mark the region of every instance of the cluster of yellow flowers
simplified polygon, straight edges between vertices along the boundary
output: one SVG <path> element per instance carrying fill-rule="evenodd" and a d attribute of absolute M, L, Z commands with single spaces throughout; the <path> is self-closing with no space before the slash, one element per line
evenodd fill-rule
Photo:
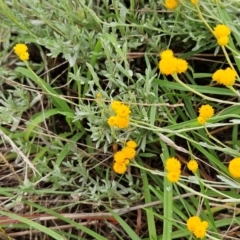
<path fill-rule="evenodd" d="M 174 57 L 173 51 L 169 49 L 160 53 L 160 57 L 161 59 L 159 62 L 159 68 L 162 74 L 168 75 L 176 73 L 180 73 L 179 74 L 183 73 L 187 70 L 188 66 L 188 64 L 186 60 Z"/>
<path fill-rule="evenodd" d="M 14 50 L 15 54 L 21 59 L 19 60 L 26 61 L 29 59 L 28 47 L 24 44 L 19 43 L 15 45 Z"/>
<path fill-rule="evenodd" d="M 168 180 L 171 182 L 177 182 L 179 180 L 181 173 L 181 164 L 179 160 L 173 157 L 166 159 L 166 165 L 165 167 L 168 172 L 167 175 Z"/>
<path fill-rule="evenodd" d="M 201 219 L 197 216 L 192 216 L 194 217 L 190 217 L 187 222 L 187 226 L 188 230 L 194 234 L 197 238 L 203 238 L 206 234 L 206 230 L 208 227 L 208 222 L 206 221 L 201 221 Z"/>
<path fill-rule="evenodd" d="M 110 126 L 114 126 L 119 128 L 122 129 L 128 127 L 129 123 L 129 117 L 131 113 L 130 107 L 126 105 L 120 102 L 120 101 L 115 100 L 111 103 L 111 107 L 115 114 L 114 116 L 110 116 L 108 119 L 108 123 Z"/>
<path fill-rule="evenodd" d="M 220 84 L 222 84 L 228 87 L 230 87 L 234 85 L 237 75 L 236 71 L 228 67 L 229 68 L 224 69 L 220 69 L 215 72 L 212 76 L 213 81 L 215 81 Z"/>
<path fill-rule="evenodd" d="M 229 163 L 228 170 L 229 168 L 229 173 L 235 178 L 240 178 L 240 157 L 239 157 L 232 159 Z"/>
<path fill-rule="evenodd" d="M 214 114 L 214 109 L 208 104 L 204 105 L 202 105 L 199 109 L 199 117 L 197 119 L 198 123 L 202 125 L 204 125 L 208 119 L 212 117 Z"/>
<path fill-rule="evenodd" d="M 187 165 L 188 169 L 194 173 L 195 173 L 198 168 L 198 164 L 196 160 L 190 160 Z"/>
<path fill-rule="evenodd" d="M 229 40 L 229 36 L 231 33 L 231 31 L 229 27 L 223 24 L 218 24 L 214 29 L 214 31 L 213 31 L 219 45 L 222 46 L 226 46 L 228 44 Z"/>
<path fill-rule="evenodd" d="M 113 169 L 116 173 L 121 174 L 125 173 L 127 169 L 127 165 L 128 165 L 130 160 L 134 158 L 136 154 L 136 150 L 135 149 L 137 146 L 136 142 L 132 140 L 131 140 L 127 142 L 125 147 L 121 148 L 123 149 L 119 151 L 114 154 L 114 162 Z"/>

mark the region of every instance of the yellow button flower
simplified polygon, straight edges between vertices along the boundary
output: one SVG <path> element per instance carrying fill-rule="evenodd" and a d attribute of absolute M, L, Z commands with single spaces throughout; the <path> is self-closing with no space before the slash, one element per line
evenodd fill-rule
<path fill-rule="evenodd" d="M 27 46 L 28 45 L 19 43 L 15 45 L 14 50 L 15 54 L 21 59 L 19 60 L 26 61 L 29 59 L 29 55 Z"/>
<path fill-rule="evenodd" d="M 213 81 L 215 81 L 220 84 L 222 84 L 228 87 L 233 86 L 235 82 L 237 75 L 236 71 L 235 70 L 228 67 L 228 68 L 224 69 L 226 70 L 221 69 L 217 70 L 212 76 Z"/>
<path fill-rule="evenodd" d="M 229 36 L 231 33 L 231 31 L 229 27 L 223 24 L 218 24 L 214 29 L 214 34 L 216 38 L 225 37 Z"/>
<path fill-rule="evenodd" d="M 126 156 L 124 152 L 120 151 L 119 151 L 115 153 L 114 156 L 114 161 L 121 163 L 125 163 Z"/>
<path fill-rule="evenodd" d="M 133 159 L 135 157 L 136 153 L 135 149 L 128 147 L 124 147 L 122 150 L 122 152 L 124 152 L 126 158 L 129 159 Z"/>
<path fill-rule="evenodd" d="M 118 116 L 123 117 L 129 117 L 130 113 L 131 115 L 131 111 L 129 107 L 130 106 L 128 106 L 124 104 L 121 104 L 117 107 L 116 107 L 115 111 Z"/>
<path fill-rule="evenodd" d="M 116 122 L 116 116 L 110 116 L 108 119 L 108 124 L 111 126 L 115 126 Z"/>
<path fill-rule="evenodd" d="M 188 64 L 186 60 L 174 57 L 172 50 L 168 49 L 160 53 L 161 60 L 159 62 L 158 66 L 160 70 L 161 73 L 166 75 L 170 75 L 175 73 L 179 73 L 180 74 L 186 72 L 187 68 L 188 68 Z"/>
<path fill-rule="evenodd" d="M 204 117 L 200 116 L 197 118 L 198 123 L 202 125 L 204 125 L 206 123 L 206 119 Z"/>
<path fill-rule="evenodd" d="M 229 168 L 229 173 L 235 178 L 240 178 L 240 157 L 232 159 L 229 163 L 228 170 Z"/>
<path fill-rule="evenodd" d="M 135 141 L 131 140 L 129 140 L 126 144 L 126 146 L 134 149 L 137 147 L 137 143 Z"/>
<path fill-rule="evenodd" d="M 173 51 L 169 49 L 165 50 L 160 53 L 160 57 L 161 59 L 166 58 L 170 58 L 174 57 Z"/>
<path fill-rule="evenodd" d="M 165 0 L 165 7 L 170 10 L 171 10 L 175 9 L 178 5 L 178 1 L 176 0 Z"/>
<path fill-rule="evenodd" d="M 194 173 L 195 173 L 198 168 L 198 164 L 196 160 L 190 160 L 187 165 L 188 169 Z"/>
<path fill-rule="evenodd" d="M 205 224 L 202 222 L 200 222 L 196 227 L 193 232 L 196 237 L 201 239 L 206 236 L 206 224 Z"/>
<path fill-rule="evenodd" d="M 188 68 L 188 64 L 186 60 L 182 59 L 177 59 L 176 66 L 176 72 L 180 74 L 186 72 L 187 68 Z"/>
<path fill-rule="evenodd" d="M 167 171 L 179 171 L 181 168 L 181 164 L 179 160 L 173 157 L 172 158 L 168 158 L 166 161 L 166 165 L 165 167 Z"/>
<path fill-rule="evenodd" d="M 176 68 L 176 60 L 178 60 L 174 57 L 170 58 L 164 58 L 159 61 L 159 68 L 161 73 L 166 75 L 170 75 L 175 73 L 177 69 Z"/>
<path fill-rule="evenodd" d="M 214 109 L 208 104 L 204 105 L 202 105 L 199 109 L 199 115 L 207 120 L 207 119 L 211 118 L 214 114 Z"/>
<path fill-rule="evenodd" d="M 115 126 L 121 129 L 127 128 L 129 124 L 129 119 L 127 118 L 116 116 L 115 121 Z"/>
<path fill-rule="evenodd" d="M 171 171 L 167 173 L 167 178 L 170 182 L 174 183 L 178 181 L 180 177 L 181 171 L 179 170 L 173 170 L 175 171 Z"/>
<path fill-rule="evenodd" d="M 115 162 L 113 166 L 113 169 L 116 173 L 121 174 L 125 173 L 127 169 L 127 168 L 126 164 L 117 162 Z"/>
<path fill-rule="evenodd" d="M 189 218 L 187 222 L 187 227 L 189 231 L 193 232 L 195 230 L 196 226 L 200 224 L 201 220 L 198 216 L 193 216 Z"/>
<path fill-rule="evenodd" d="M 226 46 L 229 42 L 229 37 L 225 36 L 223 36 L 218 38 L 217 37 L 217 41 L 218 45 L 222 46 Z"/>

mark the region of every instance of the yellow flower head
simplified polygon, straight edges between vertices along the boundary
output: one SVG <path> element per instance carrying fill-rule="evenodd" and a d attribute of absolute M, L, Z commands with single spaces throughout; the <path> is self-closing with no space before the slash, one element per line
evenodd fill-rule
<path fill-rule="evenodd" d="M 133 159 L 135 157 L 136 153 L 135 149 L 129 147 L 125 147 L 122 149 L 122 153 L 123 151 L 127 159 Z"/>
<path fill-rule="evenodd" d="M 166 165 L 165 167 L 168 172 L 173 171 L 180 171 L 181 167 L 181 164 L 179 160 L 173 157 L 172 158 L 168 158 L 166 161 Z"/>
<path fill-rule="evenodd" d="M 126 105 L 125 104 L 121 104 L 115 109 L 115 113 L 120 117 L 129 117 L 129 116 L 131 112 L 130 108 Z"/>
<path fill-rule="evenodd" d="M 228 87 L 233 86 L 235 82 L 237 75 L 236 71 L 228 67 L 228 68 L 224 69 L 226 70 L 221 69 L 217 70 L 212 76 L 213 81 L 215 81 L 220 84 L 222 84 Z"/>
<path fill-rule="evenodd" d="M 187 68 L 188 68 L 188 64 L 186 60 L 182 59 L 177 59 L 176 64 L 176 69 L 177 73 L 181 74 L 182 73 L 186 72 Z"/>
<path fill-rule="evenodd" d="M 214 34 L 216 38 L 224 37 L 228 37 L 231 33 L 231 31 L 229 27 L 223 24 L 218 24 L 214 29 Z"/>
<path fill-rule="evenodd" d="M 127 169 L 127 168 L 126 164 L 117 162 L 115 162 L 113 166 L 113 169 L 116 173 L 121 174 L 125 173 Z"/>
<path fill-rule="evenodd" d="M 218 38 L 217 37 L 217 41 L 218 45 L 222 46 L 226 46 L 229 42 L 229 37 L 225 36 L 223 36 Z"/>
<path fill-rule="evenodd" d="M 209 224 L 207 221 L 203 221 L 201 222 L 204 227 L 207 228 L 208 228 Z"/>
<path fill-rule="evenodd" d="M 115 121 L 115 126 L 121 129 L 126 128 L 128 127 L 129 123 L 129 118 L 127 118 L 116 116 Z"/>
<path fill-rule="evenodd" d="M 14 50 L 15 54 L 21 59 L 19 60 L 26 61 L 29 59 L 29 55 L 27 46 L 28 45 L 19 43 L 15 45 Z"/>
<path fill-rule="evenodd" d="M 187 165 L 188 169 L 194 173 L 195 173 L 198 168 L 198 164 L 196 160 L 190 160 L 188 164 Z"/>
<path fill-rule="evenodd" d="M 204 117 L 200 116 L 197 118 L 198 123 L 202 125 L 204 125 L 206 123 L 206 119 Z"/>
<path fill-rule="evenodd" d="M 195 230 L 196 226 L 197 226 L 201 223 L 201 219 L 197 216 L 194 216 L 190 217 L 187 221 L 187 227 L 189 231 L 193 232 Z"/>
<path fill-rule="evenodd" d="M 187 68 L 188 68 L 188 64 L 186 60 L 174 57 L 172 50 L 168 49 L 169 50 L 166 50 L 161 53 L 160 54 L 161 60 L 160 60 L 158 65 L 161 73 L 166 75 L 170 75 L 175 73 L 179 73 L 180 74 L 186 72 Z"/>
<path fill-rule="evenodd" d="M 215 72 L 212 76 L 213 81 L 215 81 L 219 83 L 222 83 L 222 79 L 224 76 L 224 70 L 223 69 L 219 69 L 216 71 Z"/>
<path fill-rule="evenodd" d="M 235 178 L 240 178 L 240 157 L 232 159 L 229 163 L 228 170 L 229 168 L 229 173 Z"/>
<path fill-rule="evenodd" d="M 21 53 L 20 55 L 17 56 L 21 59 L 19 60 L 25 61 L 29 60 L 29 53 L 27 52 L 23 52 L 25 53 Z"/>
<path fill-rule="evenodd" d="M 137 143 L 135 141 L 131 140 L 129 140 L 126 144 L 126 146 L 134 149 L 137 147 Z"/>
<path fill-rule="evenodd" d="M 14 50 L 15 54 L 18 54 L 16 55 L 23 53 L 23 52 L 27 52 L 28 50 L 28 48 L 26 44 L 23 44 L 19 43 L 15 45 Z"/>
<path fill-rule="evenodd" d="M 112 100 L 111 107 L 113 110 L 114 111 L 116 111 L 122 104 L 120 101 L 116 100 L 114 100 L 113 102 Z"/>
<path fill-rule="evenodd" d="M 174 57 L 173 51 L 169 49 L 162 51 L 160 54 L 161 59 L 166 58 L 170 58 Z"/>
<path fill-rule="evenodd" d="M 119 151 L 115 153 L 114 156 L 114 161 L 121 163 L 125 163 L 126 155 L 123 151 Z"/>
<path fill-rule="evenodd" d="M 159 62 L 159 68 L 161 73 L 166 75 L 170 75 L 175 73 L 177 71 L 176 64 L 177 59 L 174 57 L 170 58 L 170 57 L 168 58 L 162 58 Z"/>
<path fill-rule="evenodd" d="M 193 232 L 194 234 L 197 238 L 201 238 L 201 239 L 206 236 L 206 224 L 202 222 L 200 222 L 196 227 Z"/>
<path fill-rule="evenodd" d="M 167 178 L 170 182 L 174 183 L 178 181 L 180 177 L 181 171 L 179 170 L 175 170 L 173 171 L 169 171 L 167 174 Z"/>
<path fill-rule="evenodd" d="M 165 7 L 170 10 L 171 10 L 175 9 L 178 5 L 178 1 L 176 0 L 165 0 Z"/>
<path fill-rule="evenodd" d="M 111 126 L 115 126 L 116 122 L 116 116 L 110 116 L 108 119 L 108 124 Z"/>
<path fill-rule="evenodd" d="M 199 109 L 199 116 L 200 116 L 206 119 L 206 120 L 210 118 L 214 115 L 214 109 L 208 104 L 204 105 L 202 105 Z"/>

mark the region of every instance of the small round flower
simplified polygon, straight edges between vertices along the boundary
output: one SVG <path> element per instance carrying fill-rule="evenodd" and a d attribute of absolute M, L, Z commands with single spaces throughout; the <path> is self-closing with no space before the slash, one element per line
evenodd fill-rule
<path fill-rule="evenodd" d="M 208 228 L 209 224 L 207 221 L 203 221 L 201 222 L 204 227 L 207 228 Z"/>
<path fill-rule="evenodd" d="M 28 50 L 27 46 L 24 44 L 18 43 L 20 44 L 16 44 L 14 48 L 14 51 L 16 55 L 21 59 L 19 60 L 26 61 L 29 59 L 29 53 L 27 52 Z"/>
<path fill-rule="evenodd" d="M 240 157 L 232 159 L 229 163 L 228 170 L 229 168 L 229 173 L 235 178 L 240 178 Z"/>
<path fill-rule="evenodd" d="M 129 140 L 126 144 L 126 146 L 134 149 L 137 147 L 137 143 L 135 141 L 131 140 Z"/>
<path fill-rule="evenodd" d="M 187 165 L 188 169 L 194 173 L 195 173 L 198 168 L 198 164 L 196 160 L 190 160 Z"/>
<path fill-rule="evenodd" d="M 208 104 L 204 105 L 202 105 L 199 109 L 199 116 L 200 116 L 206 119 L 206 120 L 210 118 L 214 115 L 214 109 Z"/>
<path fill-rule="evenodd" d="M 165 0 L 165 7 L 170 10 L 171 10 L 175 9 L 178 5 L 178 1 L 176 0 Z"/>
<path fill-rule="evenodd" d="M 113 169 L 116 173 L 121 174 L 125 173 L 127 169 L 127 168 L 126 164 L 117 162 L 115 162 L 113 166 Z"/>
<path fill-rule="evenodd" d="M 26 44 L 19 43 L 15 45 L 14 50 L 15 54 L 19 55 L 20 54 L 28 51 L 28 48 Z"/>
<path fill-rule="evenodd" d="M 189 231 L 193 232 L 195 230 L 196 226 L 197 226 L 201 223 L 201 219 L 197 216 L 194 216 L 190 217 L 187 221 L 187 227 Z"/>
<path fill-rule="evenodd" d="M 182 73 L 186 72 L 187 68 L 188 68 L 188 64 L 186 60 L 182 59 L 177 59 L 176 64 L 177 73 L 181 74 Z"/>
<path fill-rule="evenodd" d="M 115 126 L 116 120 L 116 116 L 111 116 L 107 119 L 109 120 L 107 121 L 110 126 Z"/>
<path fill-rule="evenodd" d="M 202 125 L 204 125 L 206 123 L 206 119 L 204 117 L 200 116 L 197 118 L 198 123 Z"/>
<path fill-rule="evenodd" d="M 126 158 L 129 159 L 133 159 L 135 157 L 136 153 L 135 149 L 128 147 L 124 147 L 122 150 L 122 152 L 124 152 Z"/>
<path fill-rule="evenodd" d="M 171 171 L 167 173 L 167 178 L 170 182 L 174 183 L 178 181 L 180 177 L 181 171 L 179 170 L 174 170 L 176 171 Z"/>
<path fill-rule="evenodd" d="M 114 156 L 114 161 L 121 163 L 125 163 L 126 155 L 123 151 L 119 151 L 115 153 Z"/>
<path fill-rule="evenodd" d="M 165 165 L 166 170 L 170 172 L 171 171 L 180 171 L 181 167 L 181 164 L 179 160 L 173 157 L 172 158 L 168 158 L 166 161 L 166 167 Z"/>
<path fill-rule="evenodd" d="M 222 69 L 218 69 L 217 72 L 216 70 L 212 76 L 213 81 L 218 81 L 216 82 L 221 83 L 221 79 L 223 78 L 224 74 L 224 70 Z"/>
<path fill-rule="evenodd" d="M 28 52 L 24 52 L 18 55 L 18 56 L 20 60 L 25 61 L 29 60 L 29 53 Z"/>
<path fill-rule="evenodd" d="M 111 107 L 113 110 L 114 111 L 116 111 L 122 104 L 120 101 L 116 100 L 114 100 L 113 102 L 112 100 Z"/>
<path fill-rule="evenodd" d="M 168 58 L 164 58 L 159 61 L 159 68 L 161 73 L 166 75 L 170 75 L 175 73 L 177 71 L 176 64 L 177 59 L 174 57 L 170 58 L 170 57 Z"/>
<path fill-rule="evenodd" d="M 162 51 L 160 54 L 161 59 L 166 58 L 170 58 L 174 57 L 173 51 L 169 49 Z"/>
<path fill-rule="evenodd" d="M 121 129 L 126 128 L 128 127 L 129 123 L 129 118 L 127 118 L 116 116 L 115 121 L 115 126 Z"/>
<path fill-rule="evenodd" d="M 231 33 L 231 31 L 229 27 L 223 24 L 218 24 L 214 29 L 214 34 L 216 38 L 225 37 L 229 36 Z"/>
<path fill-rule="evenodd" d="M 204 222 L 200 222 L 196 227 L 193 232 L 196 237 L 201 239 L 206 236 L 206 229 L 205 224 L 202 223 Z"/>
<path fill-rule="evenodd" d="M 130 110 L 129 106 L 125 105 L 126 104 L 122 104 L 116 108 L 115 111 L 118 116 L 123 117 L 127 117 L 131 114 L 131 110 Z"/>
<path fill-rule="evenodd" d="M 225 77 L 226 78 L 222 79 L 222 84 L 225 84 L 223 85 L 230 87 L 228 86 L 233 86 L 235 82 L 237 75 L 236 71 L 228 67 L 228 68 L 225 69 Z"/>
<path fill-rule="evenodd" d="M 226 46 L 229 42 L 229 37 L 225 36 L 223 36 L 218 38 L 217 37 L 217 41 L 218 45 L 222 46 Z"/>

